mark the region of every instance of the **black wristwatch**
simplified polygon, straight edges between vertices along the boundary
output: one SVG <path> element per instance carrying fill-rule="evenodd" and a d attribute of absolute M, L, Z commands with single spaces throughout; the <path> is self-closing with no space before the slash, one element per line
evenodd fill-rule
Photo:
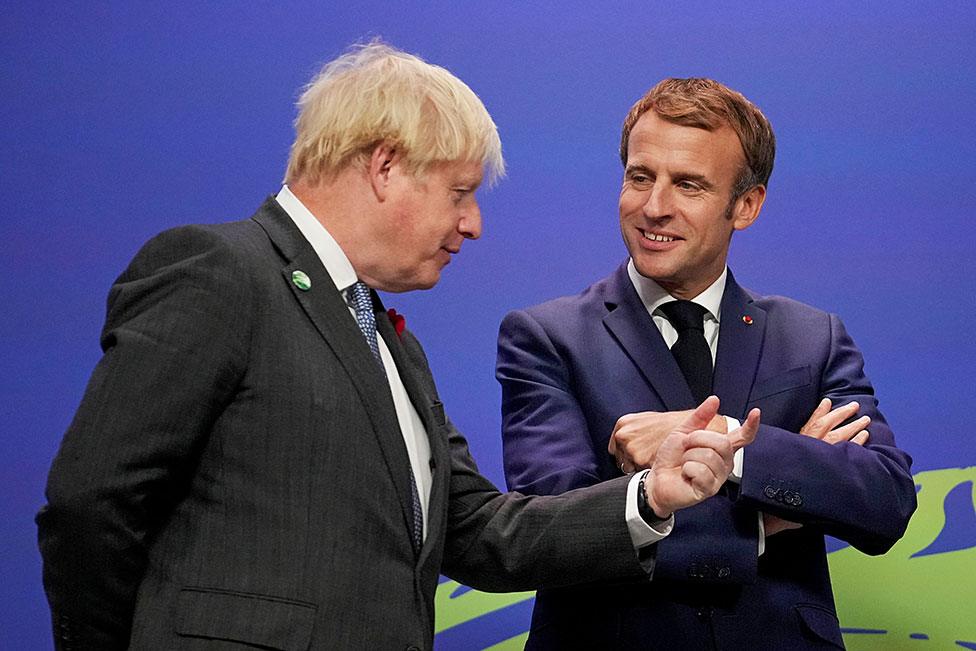
<path fill-rule="evenodd" d="M 645 482 L 650 470 L 645 470 L 640 478 L 638 486 L 638 507 L 639 513 L 642 518 L 648 525 L 652 527 L 669 519 L 671 514 L 664 518 L 659 517 L 648 502 L 645 487 Z"/>

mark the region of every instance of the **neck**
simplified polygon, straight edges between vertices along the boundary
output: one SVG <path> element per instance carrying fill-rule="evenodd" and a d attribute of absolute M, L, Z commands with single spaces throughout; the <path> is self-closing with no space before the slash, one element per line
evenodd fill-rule
<path fill-rule="evenodd" d="M 370 231 L 375 220 L 373 216 L 377 214 L 375 206 L 369 204 L 369 200 L 372 195 L 366 179 L 353 168 L 348 167 L 333 176 L 320 178 L 315 184 L 301 178 L 288 184 L 289 188 L 331 235 L 349 260 L 358 277 L 372 286 L 369 261 L 375 253 L 377 239 Z"/>

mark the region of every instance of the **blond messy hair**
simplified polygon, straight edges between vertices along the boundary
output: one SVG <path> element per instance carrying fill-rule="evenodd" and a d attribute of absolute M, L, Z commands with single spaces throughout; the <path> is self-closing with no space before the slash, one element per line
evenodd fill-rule
<path fill-rule="evenodd" d="M 773 167 L 775 152 L 775 138 L 771 125 L 761 110 L 740 93 L 714 80 L 705 78 L 668 78 L 659 82 L 632 106 L 624 121 L 620 146 L 621 161 L 626 167 L 630 132 L 640 117 L 651 110 L 660 118 L 671 123 L 713 131 L 723 126 L 730 126 L 737 135 L 745 156 L 745 165 L 740 171 L 732 193 L 735 199 L 756 185 L 767 186 Z"/>
<path fill-rule="evenodd" d="M 353 46 L 348 52 L 327 64 L 305 88 L 297 104 L 299 112 L 295 122 L 296 138 L 291 148 L 285 180 L 289 183 L 302 179 L 314 184 L 323 176 L 329 176 L 356 162 L 364 162 L 377 144 L 387 142 L 402 150 L 405 164 L 412 173 L 420 175 L 434 163 L 460 160 L 480 163 L 486 168 L 489 185 L 505 174 L 497 128 L 482 102 L 467 85 L 443 68 L 375 40 L 367 44 Z"/>

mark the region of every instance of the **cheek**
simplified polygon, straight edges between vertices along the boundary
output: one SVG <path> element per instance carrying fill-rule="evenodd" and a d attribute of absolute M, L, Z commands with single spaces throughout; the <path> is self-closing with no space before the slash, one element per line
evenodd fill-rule
<path fill-rule="evenodd" d="M 639 195 L 631 190 L 623 189 L 619 197 L 618 204 L 619 212 L 622 219 L 634 212 L 635 208 L 639 206 Z"/>

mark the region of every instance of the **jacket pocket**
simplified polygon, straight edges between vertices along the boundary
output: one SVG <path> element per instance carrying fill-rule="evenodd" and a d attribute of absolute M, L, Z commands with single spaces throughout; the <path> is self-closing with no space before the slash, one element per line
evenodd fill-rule
<path fill-rule="evenodd" d="M 178 598 L 175 629 L 177 634 L 182 636 L 239 642 L 284 651 L 305 651 L 309 648 L 315 619 L 316 605 L 309 603 L 263 595 L 208 588 L 182 588 Z"/>
<path fill-rule="evenodd" d="M 758 381 L 751 392 L 749 402 L 754 403 L 760 399 L 808 385 L 811 383 L 810 366 L 803 366 L 794 368 L 779 374 Z"/>
<path fill-rule="evenodd" d="M 813 638 L 833 645 L 840 649 L 845 649 L 837 617 L 833 612 L 821 606 L 812 604 L 798 604 L 793 607 L 798 615 L 805 633 Z"/>

